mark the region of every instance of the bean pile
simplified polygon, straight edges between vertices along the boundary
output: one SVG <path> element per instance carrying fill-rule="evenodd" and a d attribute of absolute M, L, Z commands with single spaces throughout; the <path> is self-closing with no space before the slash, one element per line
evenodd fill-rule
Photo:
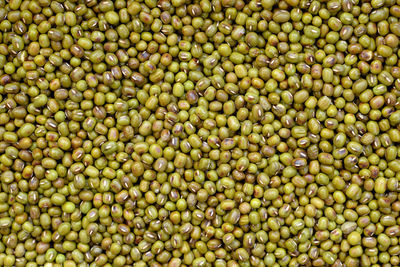
<path fill-rule="evenodd" d="M 99 266 L 171 267 L 306 266 L 388 267 L 400 265 L 400 49 L 400 0 L 249 0 L 0 0 L 0 266 L 90 267 Z"/>

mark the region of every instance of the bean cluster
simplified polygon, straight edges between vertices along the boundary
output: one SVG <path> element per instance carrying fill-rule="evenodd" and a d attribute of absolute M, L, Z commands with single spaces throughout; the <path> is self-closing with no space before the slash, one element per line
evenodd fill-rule
<path fill-rule="evenodd" d="M 0 266 L 91 267 L 165 267 L 193 266 L 197 267 L 280 266 L 387 267 L 400 265 L 400 0 L 15 0 L 0 0 Z"/>

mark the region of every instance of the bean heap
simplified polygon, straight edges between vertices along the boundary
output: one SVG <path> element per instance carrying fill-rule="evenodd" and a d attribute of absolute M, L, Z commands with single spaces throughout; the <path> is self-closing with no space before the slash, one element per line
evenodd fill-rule
<path fill-rule="evenodd" d="M 400 0 L 249 0 L 0 0 L 0 266 L 90 267 L 99 266 L 169 267 L 306 266 L 388 267 L 400 265 L 400 49 Z"/>

